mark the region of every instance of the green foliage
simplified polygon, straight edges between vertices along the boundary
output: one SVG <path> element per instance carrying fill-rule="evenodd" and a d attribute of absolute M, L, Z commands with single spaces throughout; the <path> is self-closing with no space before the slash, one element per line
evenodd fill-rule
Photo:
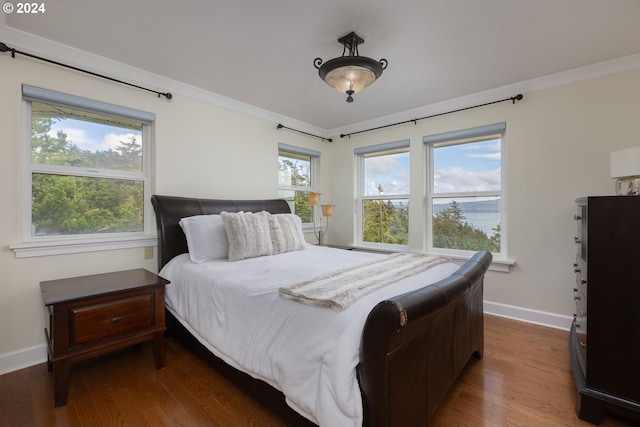
<path fill-rule="evenodd" d="M 32 231 L 34 235 L 86 234 L 143 231 L 144 190 L 142 181 L 96 177 L 88 177 L 41 173 L 32 173 Z M 32 162 L 42 164 L 89 167 L 99 169 L 114 169 L 132 171 L 140 171 L 142 167 L 142 148 L 133 136 L 127 141 L 121 141 L 117 149 L 94 153 L 86 150 L 81 150 L 74 144 L 67 140 L 67 135 L 59 131 L 54 139 L 49 135 L 54 119 L 46 118 L 34 118 L 32 122 Z"/>
<path fill-rule="evenodd" d="M 288 170 L 290 172 L 291 180 L 289 185 L 300 187 L 308 187 L 311 185 L 310 180 L 310 160 L 305 160 L 299 161 L 287 157 L 279 156 L 280 168 Z M 311 222 L 313 217 L 312 212 L 312 208 L 308 201 L 308 193 L 304 191 L 292 191 L 293 195 L 294 212 L 306 223 Z M 287 200 L 291 200 L 290 196 Z"/>
<path fill-rule="evenodd" d="M 455 249 L 476 251 L 481 250 L 487 250 L 493 252 L 500 252 L 500 226 L 499 224 L 493 229 L 494 233 L 490 238 L 481 230 L 475 229 L 472 225 L 465 221 L 464 215 L 457 202 L 452 201 L 449 208 L 443 210 L 433 217 L 433 246 L 439 248 Z"/>
<path fill-rule="evenodd" d="M 408 206 L 400 202 L 397 207 L 389 200 L 366 200 L 363 204 L 363 242 L 370 242 L 403 245 L 408 245 Z"/>

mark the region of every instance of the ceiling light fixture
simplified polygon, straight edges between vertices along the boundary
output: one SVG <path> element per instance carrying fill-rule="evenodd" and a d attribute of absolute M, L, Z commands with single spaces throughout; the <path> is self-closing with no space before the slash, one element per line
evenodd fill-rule
<path fill-rule="evenodd" d="M 364 39 L 359 36 L 354 32 L 351 33 L 338 39 L 338 42 L 344 45 L 342 56 L 330 60 L 324 63 L 321 58 L 314 59 L 314 65 L 319 71 L 320 78 L 340 92 L 347 94 L 346 102 L 353 102 L 353 95 L 373 83 L 376 79 L 380 77 L 383 71 L 387 66 L 389 62 L 385 59 L 376 60 L 366 57 L 361 57 L 358 53 L 358 45 L 364 43 Z M 348 49 L 348 55 L 345 55 Z"/>

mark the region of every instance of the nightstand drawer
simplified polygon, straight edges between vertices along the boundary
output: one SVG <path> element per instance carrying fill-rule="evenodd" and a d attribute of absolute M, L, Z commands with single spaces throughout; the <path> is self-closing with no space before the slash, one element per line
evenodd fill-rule
<path fill-rule="evenodd" d="M 150 293 L 133 297 L 111 301 L 103 303 L 72 308 L 69 313 L 70 339 L 69 345 L 74 346 L 118 334 L 151 326 L 154 321 L 154 294 Z"/>
<path fill-rule="evenodd" d="M 165 287 L 169 281 L 145 269 L 133 269 L 121 271 L 47 281 L 40 283 L 44 303 L 49 312 L 49 330 L 45 330 L 48 346 L 47 369 L 54 372 L 54 403 L 56 407 L 65 405 L 68 398 L 70 363 L 148 341 L 153 341 L 155 365 L 159 370 L 164 364 L 164 333 L 166 329 L 164 308 L 165 296 Z"/>

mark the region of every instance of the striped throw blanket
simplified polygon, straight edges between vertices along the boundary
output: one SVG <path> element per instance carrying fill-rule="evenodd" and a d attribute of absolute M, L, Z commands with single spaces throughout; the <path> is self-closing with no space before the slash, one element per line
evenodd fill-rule
<path fill-rule="evenodd" d="M 395 253 L 384 258 L 370 261 L 361 264 L 340 269 L 304 282 L 280 288 L 278 293 L 283 297 L 314 306 L 331 308 L 336 311 L 342 311 L 360 298 L 376 290 L 408 277 L 425 271 L 434 266 L 451 261 L 446 257 L 413 253 Z"/>

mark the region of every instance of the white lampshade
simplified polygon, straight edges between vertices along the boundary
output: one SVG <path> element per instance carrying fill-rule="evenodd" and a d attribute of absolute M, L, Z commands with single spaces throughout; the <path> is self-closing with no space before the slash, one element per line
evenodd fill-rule
<path fill-rule="evenodd" d="M 640 176 L 640 146 L 617 151 L 610 153 L 610 168 L 611 178 L 623 178 L 636 177 Z"/>

